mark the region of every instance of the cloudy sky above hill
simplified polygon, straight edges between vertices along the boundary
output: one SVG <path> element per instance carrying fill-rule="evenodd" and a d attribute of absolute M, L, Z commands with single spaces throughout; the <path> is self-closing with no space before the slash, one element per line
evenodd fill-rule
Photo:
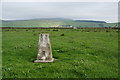
<path fill-rule="evenodd" d="M 116 22 L 118 21 L 117 17 L 118 19 L 118 3 L 116 2 L 3 2 L 2 5 L 2 19 L 15 20 L 27 19 L 38 18 L 64 18 L 77 19 L 98 20 L 102 20 L 108 22 Z"/>

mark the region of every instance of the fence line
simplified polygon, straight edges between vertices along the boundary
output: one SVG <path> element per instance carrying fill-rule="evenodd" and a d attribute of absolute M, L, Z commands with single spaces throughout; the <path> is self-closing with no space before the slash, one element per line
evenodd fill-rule
<path fill-rule="evenodd" d="M 0 27 L 0 29 L 73 29 L 75 28 L 73 27 Z M 75 29 L 120 29 L 120 27 L 76 27 Z"/>

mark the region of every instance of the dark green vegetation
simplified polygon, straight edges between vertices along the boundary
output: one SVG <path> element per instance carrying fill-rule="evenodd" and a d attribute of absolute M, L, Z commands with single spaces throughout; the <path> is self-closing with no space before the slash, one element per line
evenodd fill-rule
<path fill-rule="evenodd" d="M 56 30 L 50 29 L 19 29 L 13 30 L 9 29 L 5 29 L 4 31 L 3 29 L 3 44 L 2 42 L 3 50 L 3 78 L 114 78 L 118 77 L 118 32 L 119 31 L 110 29 L 111 30 L 105 29 L 60 29 Z M 38 42 L 38 37 L 40 33 L 50 33 L 50 38 L 52 47 L 53 55 L 54 58 L 59 59 L 51 63 L 33 63 L 37 56 Z"/>
<path fill-rule="evenodd" d="M 60 19 L 56 20 L 52 19 L 53 20 L 28 20 L 14 21 L 2 21 L 2 26 L 5 27 L 64 27 L 60 25 L 65 25 L 63 26 L 67 25 L 70 25 L 76 27 L 117 27 L 117 23 L 108 23 L 94 22 L 90 21 L 92 22 L 82 22 L 71 20 L 58 20 Z"/>
<path fill-rule="evenodd" d="M 2 79 L 2 30 L 0 28 L 0 76 L 1 74 L 0 79 Z"/>

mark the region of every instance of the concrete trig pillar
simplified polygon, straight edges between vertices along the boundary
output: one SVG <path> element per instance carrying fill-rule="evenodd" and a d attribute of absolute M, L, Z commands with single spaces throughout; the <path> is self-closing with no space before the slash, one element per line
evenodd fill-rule
<path fill-rule="evenodd" d="M 40 34 L 39 37 L 38 47 L 38 51 L 37 60 L 33 61 L 36 62 L 53 62 L 54 60 L 52 56 L 52 51 L 49 37 L 49 34 Z"/>

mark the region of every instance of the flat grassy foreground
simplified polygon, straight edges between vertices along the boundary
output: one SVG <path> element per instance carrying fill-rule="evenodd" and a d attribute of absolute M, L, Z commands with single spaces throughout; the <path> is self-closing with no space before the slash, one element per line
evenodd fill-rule
<path fill-rule="evenodd" d="M 96 29 L 92 30 L 84 29 L 80 30 L 76 29 L 61 29 L 57 30 L 49 29 L 16 29 L 10 30 L 12 29 L 6 29 L 8 30 L 3 30 L 2 46 L 3 50 L 2 56 L 3 60 L 3 71 L 2 69 L 3 78 L 117 78 L 118 76 L 118 32 L 115 30 Z M 39 34 L 41 33 L 49 33 L 52 47 L 53 57 L 57 59 L 59 59 L 51 63 L 33 63 L 37 56 L 38 50 L 38 44 Z M 65 35 L 60 35 L 63 34 Z"/>

